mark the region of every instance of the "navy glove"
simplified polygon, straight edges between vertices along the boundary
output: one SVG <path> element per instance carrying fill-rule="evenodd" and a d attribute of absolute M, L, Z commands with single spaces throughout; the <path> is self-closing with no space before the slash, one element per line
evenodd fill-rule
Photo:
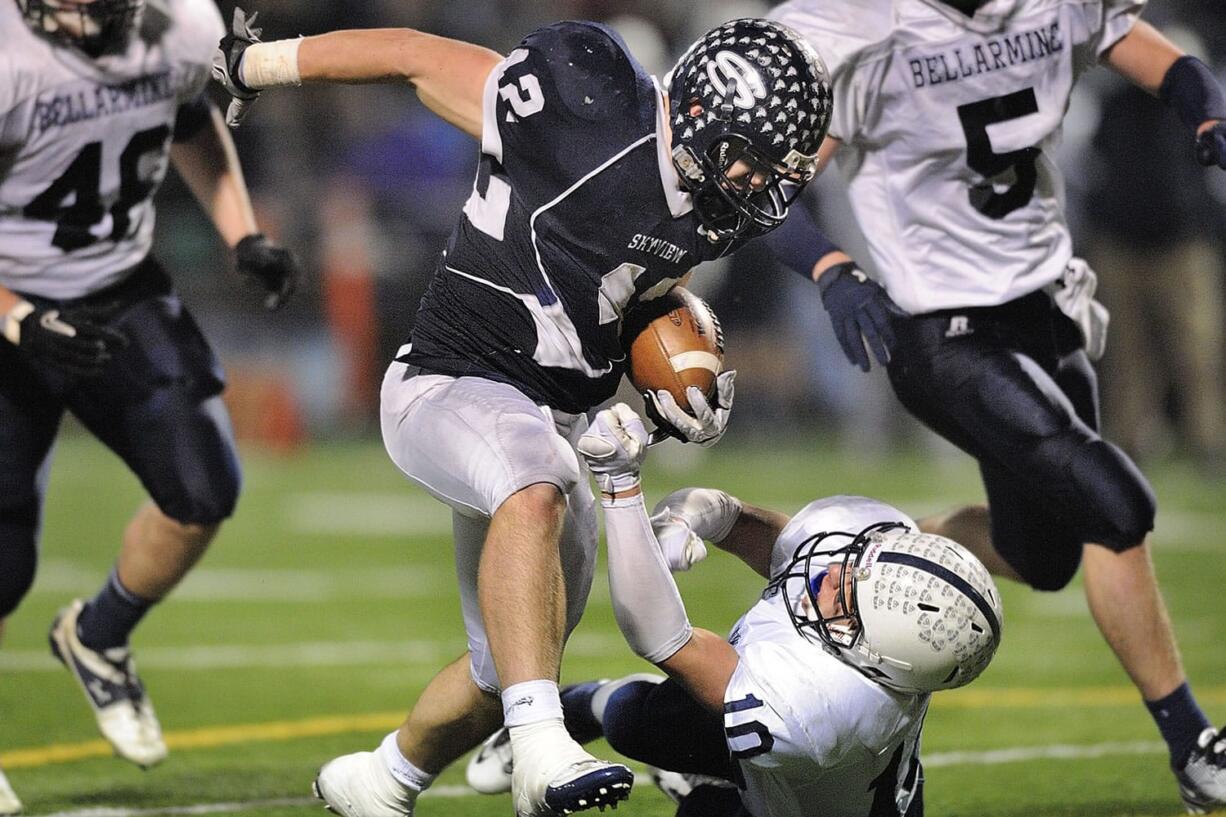
<path fill-rule="evenodd" d="M 906 315 L 890 298 L 886 291 L 857 267 L 855 263 L 849 261 L 830 267 L 820 276 L 818 282 L 824 308 L 829 313 L 836 336 L 847 358 L 865 372 L 869 371 L 871 364 L 864 346 L 865 340 L 881 366 L 888 364 L 895 341 L 891 319 Z"/>
<path fill-rule="evenodd" d="M 1226 122 L 1219 122 L 1198 136 L 1196 147 L 1196 156 L 1199 163 L 1207 167 L 1217 166 L 1226 170 Z"/>
<path fill-rule="evenodd" d="M 127 337 L 113 330 L 61 312 L 57 309 L 38 308 L 27 302 L 22 302 L 7 314 L 4 326 L 4 336 L 26 355 L 74 377 L 89 378 L 101 375 L 117 352 L 128 345 Z"/>
<path fill-rule="evenodd" d="M 242 239 L 236 246 L 236 265 L 239 272 L 257 280 L 267 292 L 264 302 L 265 308 L 271 311 L 279 309 L 292 295 L 301 276 L 299 265 L 291 252 L 273 243 L 261 233 L 255 233 Z"/>

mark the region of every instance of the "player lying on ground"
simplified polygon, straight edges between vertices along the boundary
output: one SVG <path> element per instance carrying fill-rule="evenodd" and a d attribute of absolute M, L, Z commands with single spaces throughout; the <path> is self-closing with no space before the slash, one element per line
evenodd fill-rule
<path fill-rule="evenodd" d="M 892 506 L 862 497 L 834 497 L 810 503 L 794 517 L 746 505 L 720 491 L 688 488 L 668 496 L 649 520 L 638 478 L 648 439 L 641 420 L 622 403 L 600 413 L 578 445 L 600 485 L 608 541 L 610 590 L 617 621 L 633 650 L 668 673 L 668 680 L 637 677 L 577 685 L 563 692 L 568 727 L 581 741 L 603 736 L 621 753 L 662 769 L 685 773 L 684 785 L 665 788 L 680 799 L 678 814 L 694 817 L 893 817 L 922 815 L 921 728 L 931 692 L 968 684 L 986 668 L 1000 642 L 1002 615 L 998 593 L 985 567 L 965 549 L 946 538 L 918 532 L 914 522 Z M 737 555 L 769 582 L 761 599 L 736 623 L 727 639 L 691 625 L 669 569 L 685 569 L 704 554 L 703 538 Z M 501 731 L 490 738 L 469 765 L 469 780 L 482 792 L 505 791 L 509 784 L 507 742 Z"/>
<path fill-rule="evenodd" d="M 785 27 L 752 19 L 729 22 L 698 40 L 672 70 L 668 98 L 609 28 L 589 23 L 559 23 L 532 33 L 507 58 L 475 45 L 408 30 L 341 31 L 299 40 L 260 43 L 240 12 L 218 56 L 215 73 L 232 96 L 231 118 L 236 120 L 261 89 L 310 82 L 382 82 L 413 86 L 428 108 L 482 143 L 475 187 L 421 304 L 411 339 L 388 369 L 382 392 L 383 434 L 388 453 L 405 475 L 451 507 L 468 650 L 430 682 L 399 732 L 388 736 L 378 751 L 346 755 L 323 766 L 316 791 L 331 807 L 351 817 L 403 816 L 440 771 L 506 722 L 515 756 L 515 810 L 522 817 L 600 807 L 626 797 L 632 775 L 624 766 L 598 761 L 573 742 L 563 725 L 557 680 L 563 643 L 585 607 L 596 560 L 594 497 L 573 446 L 587 426 L 586 411 L 612 397 L 625 365 L 620 336 L 622 314 L 665 293 L 701 261 L 720 257 L 783 222 L 790 201 L 814 173 L 815 156 L 829 117 L 829 92 L 819 57 Z M 711 445 L 724 433 L 732 398 L 732 375 L 721 375 L 718 407 L 691 397 L 695 417 L 654 394 L 660 415 L 688 441 Z"/>
<path fill-rule="evenodd" d="M 141 0 L 0 0 L 0 336 L 0 629 L 33 583 L 47 471 L 58 427 L 66 409 L 126 463 L 151 496 L 125 530 L 115 568 L 94 599 L 64 608 L 51 629 L 52 652 L 76 676 L 104 736 L 119 756 L 148 768 L 167 754 L 160 726 L 132 662 L 128 635 L 195 564 L 235 506 L 240 486 L 239 461 L 220 393 L 224 383 L 219 363 L 152 252 L 156 193 L 171 164 L 200 201 L 243 272 L 257 278 L 266 290 L 266 305 L 275 309 L 291 294 L 298 274 L 292 257 L 259 233 L 230 135 L 204 93 L 215 43 L 225 27 L 210 0 L 169 0 L 147 7 Z M 0 777 L 0 814 L 17 808 Z"/>
<path fill-rule="evenodd" d="M 1215 731 L 1191 692 L 1152 565 L 1148 543 L 1156 512 L 1153 491 L 1132 460 L 1099 433 L 1098 383 L 1091 361 L 1103 353 L 1106 311 L 1094 301 L 1095 275 L 1074 253 L 1061 195 L 1065 185 L 1053 156 L 1077 79 L 1100 63 L 1167 103 L 1187 127 L 1187 161 L 1226 169 L 1226 96 L 1208 66 L 1183 53 L 1140 17 L 1145 2 L 1133 0 L 794 0 L 777 7 L 771 15 L 803 33 L 828 59 L 834 77 L 835 112 L 823 155 L 835 154 L 881 282 L 875 282 L 813 228 L 793 223 L 776 233 L 781 254 L 804 275 L 815 277 L 838 339 L 851 360 L 867 371 L 865 337 L 906 409 L 979 462 L 988 502 L 920 521 L 921 527 L 965 543 L 993 572 L 1043 591 L 1060 590 L 1084 563 L 1084 589 L 1093 618 L 1143 699 L 1169 748 L 1169 759 L 1186 806 L 1193 813 L 1226 806 L 1226 737 Z M 1153 287 L 1173 285 L 1157 269 Z"/>

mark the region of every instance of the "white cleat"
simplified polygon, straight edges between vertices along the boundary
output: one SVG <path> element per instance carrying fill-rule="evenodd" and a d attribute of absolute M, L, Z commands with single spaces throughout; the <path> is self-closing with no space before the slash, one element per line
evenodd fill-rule
<path fill-rule="evenodd" d="M 1175 770 L 1185 808 L 1189 814 L 1205 814 L 1218 809 L 1226 809 L 1226 727 L 1220 732 L 1208 727 L 1200 734 L 1196 746 L 1182 769 Z"/>
<path fill-rule="evenodd" d="M 5 817 L 19 814 L 22 809 L 22 805 L 15 792 L 9 783 L 2 770 L 0 770 L 0 816 Z"/>
<path fill-rule="evenodd" d="M 325 764 L 320 770 L 313 784 L 313 791 L 316 797 L 324 802 L 328 809 L 344 817 L 412 817 L 417 792 L 410 790 L 395 779 L 378 752 L 359 752 L 339 757 Z"/>
<path fill-rule="evenodd" d="M 599 760 L 588 753 L 566 733 L 560 719 L 517 727 L 512 735 L 516 754 L 512 772 L 512 793 L 517 817 L 558 817 L 595 808 L 603 811 L 606 806 L 615 807 L 629 796 L 634 775 L 626 766 Z"/>
<path fill-rule="evenodd" d="M 696 788 L 700 786 L 709 786 L 734 789 L 735 785 L 727 780 L 711 776 L 689 773 L 682 773 L 665 770 L 648 766 L 647 771 L 648 775 L 654 784 L 674 802 L 678 804 Z"/>
<path fill-rule="evenodd" d="M 468 785 L 480 794 L 499 794 L 511 791 L 513 763 L 509 730 L 505 727 L 498 730 L 481 744 L 477 752 L 471 757 L 466 768 L 466 778 Z"/>
<path fill-rule="evenodd" d="M 77 635 L 77 620 L 85 604 L 80 600 L 76 600 L 61 611 L 53 623 L 49 636 L 51 651 L 74 675 L 94 713 L 100 730 L 119 756 L 143 768 L 148 768 L 162 761 L 168 754 L 157 717 L 138 676 L 130 650 L 126 647 L 95 651 L 81 643 Z"/>

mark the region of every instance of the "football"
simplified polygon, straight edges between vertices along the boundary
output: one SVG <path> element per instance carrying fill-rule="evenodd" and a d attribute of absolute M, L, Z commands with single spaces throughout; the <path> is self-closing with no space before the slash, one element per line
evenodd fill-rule
<path fill-rule="evenodd" d="M 629 359 L 628 376 L 638 392 L 665 390 L 671 393 L 679 406 L 688 411 L 689 403 L 685 391 L 690 386 L 698 386 L 710 402 L 714 403 L 717 375 L 722 371 L 724 354 L 723 334 L 717 318 L 706 302 L 683 287 L 677 286 L 661 297 L 642 304 L 627 314 L 623 331 L 623 342 Z"/>

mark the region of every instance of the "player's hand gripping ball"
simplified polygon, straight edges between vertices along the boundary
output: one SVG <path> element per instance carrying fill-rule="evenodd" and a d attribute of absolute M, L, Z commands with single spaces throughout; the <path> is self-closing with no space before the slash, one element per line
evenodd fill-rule
<path fill-rule="evenodd" d="M 643 304 L 627 315 L 623 335 L 629 358 L 629 378 L 637 390 L 644 395 L 646 412 L 662 431 L 683 441 L 709 445 L 718 440 L 726 426 L 733 395 L 733 372 L 723 372 L 724 347 L 722 330 L 716 316 L 705 302 L 682 287 L 675 287 L 665 295 Z"/>

